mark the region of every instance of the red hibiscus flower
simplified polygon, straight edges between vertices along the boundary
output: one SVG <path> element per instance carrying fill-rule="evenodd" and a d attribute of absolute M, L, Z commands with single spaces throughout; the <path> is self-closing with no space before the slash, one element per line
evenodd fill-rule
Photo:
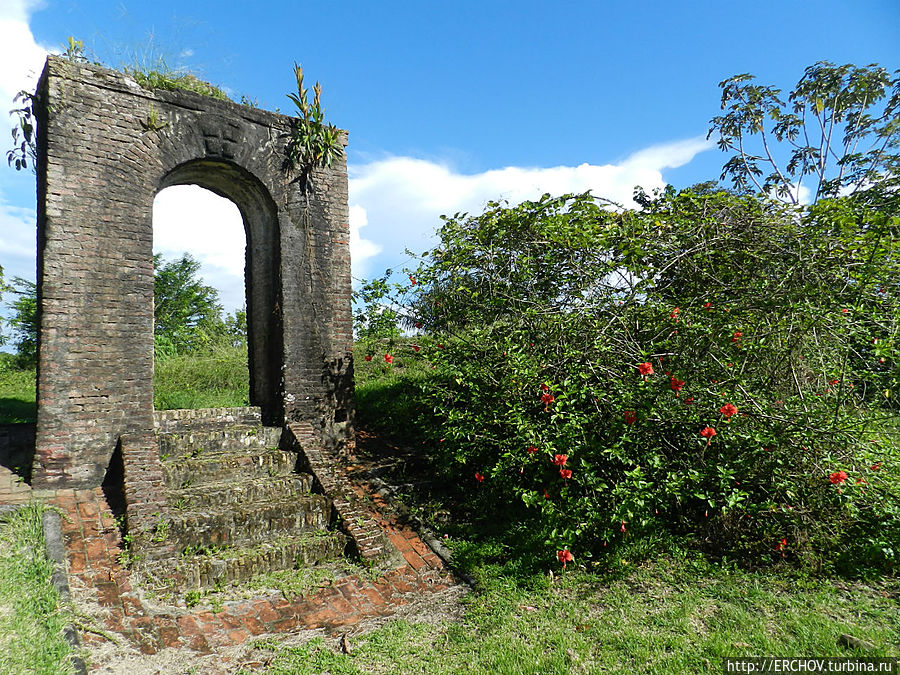
<path fill-rule="evenodd" d="M 370 355 L 366 355 L 364 358 L 365 361 L 369 362 L 372 360 L 372 356 Z"/>
<path fill-rule="evenodd" d="M 620 531 L 623 533 L 627 532 L 626 531 L 626 525 L 624 520 L 622 521 L 621 522 Z"/>
<path fill-rule="evenodd" d="M 530 454 L 534 454 L 538 452 L 538 448 L 533 445 L 532 445 L 527 448 L 528 453 Z"/>
<path fill-rule="evenodd" d="M 645 377 L 654 373 L 652 364 L 648 362 L 638 364 L 638 369 L 640 374 Z"/>
<path fill-rule="evenodd" d="M 572 471 L 569 469 L 561 468 L 559 471 L 560 475 L 564 480 L 568 480 L 572 475 Z"/>
<path fill-rule="evenodd" d="M 415 278 L 411 275 L 409 275 L 409 277 L 410 281 L 413 286 L 417 284 L 417 282 Z"/>
<path fill-rule="evenodd" d="M 541 397 L 541 401 L 545 407 L 545 411 L 547 411 L 549 405 L 555 401 L 555 397 L 549 393 L 544 393 Z"/>
<path fill-rule="evenodd" d="M 670 386 L 671 390 L 677 393 L 683 388 L 685 382 L 680 380 L 673 376 L 670 379 Z"/>
<path fill-rule="evenodd" d="M 443 345 L 439 343 L 436 345 L 437 349 L 443 349 Z"/>
<path fill-rule="evenodd" d="M 832 484 L 836 485 L 840 485 L 844 483 L 848 478 L 848 474 L 843 471 L 838 471 L 829 475 L 829 479 Z"/>
<path fill-rule="evenodd" d="M 839 379 L 832 379 L 828 381 L 828 383 L 830 386 L 834 386 L 838 384 L 839 383 Z"/>
<path fill-rule="evenodd" d="M 712 305 L 712 303 L 711 302 L 707 302 L 703 305 L 704 309 L 710 309 Z"/>
<path fill-rule="evenodd" d="M 553 460 L 553 464 L 559 466 L 565 466 L 567 462 L 567 455 L 563 454 L 555 454 Z"/>
<path fill-rule="evenodd" d="M 414 351 L 414 352 L 418 353 L 420 351 L 420 347 L 416 344 L 413 344 L 412 347 Z"/>
<path fill-rule="evenodd" d="M 393 360 L 393 356 L 389 354 L 384 354 L 384 359 L 387 364 L 392 364 Z"/>
<path fill-rule="evenodd" d="M 677 324 L 678 320 L 678 316 L 680 311 L 680 307 L 675 307 L 670 314 L 670 318 L 674 319 Z"/>
<path fill-rule="evenodd" d="M 632 410 L 628 410 L 624 411 L 625 424 L 631 425 L 636 422 L 636 412 Z"/>
<path fill-rule="evenodd" d="M 727 403 L 720 408 L 720 413 L 728 420 L 739 411 L 732 403 Z"/>
<path fill-rule="evenodd" d="M 870 466 L 870 470 L 876 471 L 880 469 L 882 465 L 882 461 L 879 461 Z"/>
<path fill-rule="evenodd" d="M 711 427 L 706 427 L 700 431 L 700 435 L 707 439 L 707 444 L 716 434 L 716 430 Z"/>
<path fill-rule="evenodd" d="M 474 476 L 476 481 L 480 483 L 484 481 L 484 476 L 480 473 L 479 472 L 475 472 Z"/>
<path fill-rule="evenodd" d="M 574 560 L 574 556 L 566 548 L 557 552 L 557 556 L 559 560 L 562 564 L 564 570 L 566 567 L 566 563 Z"/>
<path fill-rule="evenodd" d="M 694 400 L 695 400 L 694 397 L 689 397 L 683 401 L 685 405 L 689 405 L 693 404 Z"/>

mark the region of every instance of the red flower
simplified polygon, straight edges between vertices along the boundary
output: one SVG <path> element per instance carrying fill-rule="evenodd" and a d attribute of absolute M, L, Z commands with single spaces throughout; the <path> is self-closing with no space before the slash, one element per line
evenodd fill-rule
<path fill-rule="evenodd" d="M 707 302 L 703 305 L 704 309 L 710 309 L 712 305 L 712 303 L 711 302 Z"/>
<path fill-rule="evenodd" d="M 559 560 L 562 564 L 564 570 L 566 567 L 566 563 L 574 560 L 574 558 L 570 551 L 564 549 L 557 552 L 557 556 Z"/>
<path fill-rule="evenodd" d="M 644 376 L 652 375 L 654 372 L 652 364 L 648 362 L 638 364 L 639 373 Z"/>
<path fill-rule="evenodd" d="M 547 410 L 549 405 L 555 401 L 555 397 L 549 393 L 544 393 L 541 397 L 541 401 L 545 407 L 545 411 Z"/>
<path fill-rule="evenodd" d="M 364 358 L 365 361 L 369 362 L 372 360 L 372 356 L 370 355 L 366 355 Z"/>
<path fill-rule="evenodd" d="M 847 314 L 849 311 L 849 309 L 847 308 L 843 308 L 841 311 L 842 313 Z"/>
<path fill-rule="evenodd" d="M 474 476 L 475 476 L 476 481 L 480 483 L 484 481 L 484 476 L 478 472 L 475 472 Z"/>
<path fill-rule="evenodd" d="M 682 389 L 685 382 L 680 380 L 673 376 L 672 376 L 670 380 L 670 387 L 672 391 L 678 392 Z"/>
<path fill-rule="evenodd" d="M 838 471 L 830 474 L 829 479 L 832 484 L 837 485 L 843 484 L 847 480 L 848 476 L 847 472 L 842 471 Z"/>
<path fill-rule="evenodd" d="M 549 390 L 549 386 L 545 383 L 541 383 L 540 385 L 540 389 L 545 392 L 548 392 Z"/>
<path fill-rule="evenodd" d="M 410 278 L 411 285 L 416 285 L 417 283 L 416 279 L 411 275 L 409 275 L 409 280 Z"/>
<path fill-rule="evenodd" d="M 415 325 L 415 328 L 420 329 L 422 328 L 422 326 L 421 322 L 417 322 L 413 325 Z"/>
<path fill-rule="evenodd" d="M 528 453 L 530 454 L 534 454 L 538 452 L 538 448 L 533 445 L 532 445 L 527 448 Z"/>
<path fill-rule="evenodd" d="M 786 538 L 784 538 L 777 544 L 776 545 L 775 550 L 779 552 L 780 552 L 782 557 L 785 557 L 784 549 L 787 543 Z"/>
<path fill-rule="evenodd" d="M 628 410 L 624 411 L 625 424 L 631 425 L 636 422 L 636 412 L 632 410 Z"/>
<path fill-rule="evenodd" d="M 623 533 L 627 532 L 626 531 L 626 525 L 624 519 L 621 523 L 620 531 Z"/>
<path fill-rule="evenodd" d="M 567 462 L 567 455 L 563 454 L 554 454 L 553 464 L 559 466 L 565 466 Z"/>
<path fill-rule="evenodd" d="M 670 314 L 670 318 L 674 319 L 677 324 L 678 320 L 678 316 L 680 311 L 680 307 L 675 307 Z"/>
<path fill-rule="evenodd" d="M 561 477 L 565 480 L 569 479 L 572 475 L 572 471 L 569 469 L 560 468 L 559 472 Z"/>
<path fill-rule="evenodd" d="M 544 491 L 544 497 L 545 499 L 549 499 L 551 498 L 550 495 L 546 489 Z"/>
<path fill-rule="evenodd" d="M 700 435 L 709 440 L 716 435 L 716 430 L 711 427 L 706 427 L 700 431 Z"/>
<path fill-rule="evenodd" d="M 828 383 L 830 386 L 834 386 L 838 384 L 839 383 L 839 379 L 832 379 L 828 381 Z"/>
<path fill-rule="evenodd" d="M 387 364 L 392 364 L 393 360 L 393 356 L 389 354 L 384 354 L 384 359 Z"/>
<path fill-rule="evenodd" d="M 733 342 L 738 342 L 742 336 L 742 333 L 739 331 L 735 331 L 737 332 L 734 332 L 732 337 L 731 340 Z"/>
<path fill-rule="evenodd" d="M 880 469 L 882 465 L 882 461 L 879 461 L 870 466 L 870 470 L 876 471 Z"/>
<path fill-rule="evenodd" d="M 689 405 L 693 404 L 694 400 L 695 400 L 694 397 L 689 397 L 683 401 L 685 405 Z"/>
<path fill-rule="evenodd" d="M 420 347 L 416 344 L 413 344 L 412 347 L 414 351 L 414 352 L 418 353 L 420 351 Z"/>
<path fill-rule="evenodd" d="M 720 408 L 720 413 L 728 420 L 739 411 L 732 403 L 727 403 Z"/>
<path fill-rule="evenodd" d="M 439 343 L 436 345 L 437 349 L 443 349 L 443 345 Z"/>

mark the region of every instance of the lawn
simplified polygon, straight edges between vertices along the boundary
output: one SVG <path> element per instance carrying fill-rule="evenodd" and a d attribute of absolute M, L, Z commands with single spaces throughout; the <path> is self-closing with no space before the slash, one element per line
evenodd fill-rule
<path fill-rule="evenodd" d="M 32 503 L 0 519 L 0 673 L 42 673 L 51 674 L 72 672 L 68 659 L 70 647 L 63 637 L 62 628 L 71 618 L 71 611 L 60 608 L 59 595 L 50 582 L 53 564 L 45 555 L 42 525 L 43 505 Z"/>
<path fill-rule="evenodd" d="M 749 572 L 675 552 L 637 566 L 621 560 L 617 572 L 592 574 L 576 569 L 525 576 L 510 575 L 502 567 L 488 564 L 472 569 L 478 581 L 476 591 L 468 596 L 462 623 L 433 625 L 396 621 L 354 640 L 351 654 L 337 653 L 333 644 L 320 639 L 299 647 L 272 647 L 275 658 L 268 673 L 571 673 L 721 673 L 723 656 L 900 656 L 900 583 L 894 580 L 867 583 L 798 577 L 786 569 L 763 572 Z M 871 652 L 844 647 L 838 643 L 844 633 L 871 643 Z"/>

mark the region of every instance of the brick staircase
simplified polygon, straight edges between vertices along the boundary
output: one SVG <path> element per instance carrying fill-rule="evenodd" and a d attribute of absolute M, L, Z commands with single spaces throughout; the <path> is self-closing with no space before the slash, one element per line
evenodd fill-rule
<path fill-rule="evenodd" d="M 171 559 L 153 563 L 157 575 L 164 574 L 185 590 L 212 587 L 247 580 L 260 573 L 339 559 L 347 548 L 347 536 L 333 528 L 333 504 L 327 496 L 313 493 L 314 476 L 302 471 L 303 460 L 298 452 L 279 449 L 283 429 L 262 426 L 259 408 L 230 408 L 224 409 L 160 411 L 156 413 L 157 437 L 166 490 L 166 511 L 160 515 L 154 539 L 174 547 L 177 558 L 174 570 Z"/>

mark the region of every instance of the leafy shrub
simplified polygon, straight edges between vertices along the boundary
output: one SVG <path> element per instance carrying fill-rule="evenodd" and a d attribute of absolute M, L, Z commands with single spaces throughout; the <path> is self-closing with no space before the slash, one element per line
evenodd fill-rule
<path fill-rule="evenodd" d="M 896 344 L 900 322 L 900 220 L 896 208 L 874 208 L 869 197 L 823 201 L 802 211 L 764 198 L 739 196 L 701 186 L 675 194 L 639 195 L 643 210 L 612 209 L 587 195 L 540 199 L 513 207 L 493 202 L 481 216 L 444 218 L 439 247 L 425 254 L 395 306 L 406 306 L 408 325 L 425 331 L 416 338 L 436 375 L 421 382 L 433 414 L 425 421 L 447 468 L 493 519 L 505 513 L 543 534 L 545 557 L 569 547 L 579 559 L 593 557 L 630 537 L 674 532 L 719 555 L 738 556 L 751 563 L 788 559 L 812 566 L 837 565 L 895 569 L 900 549 L 900 464 L 895 397 L 900 368 Z"/>

